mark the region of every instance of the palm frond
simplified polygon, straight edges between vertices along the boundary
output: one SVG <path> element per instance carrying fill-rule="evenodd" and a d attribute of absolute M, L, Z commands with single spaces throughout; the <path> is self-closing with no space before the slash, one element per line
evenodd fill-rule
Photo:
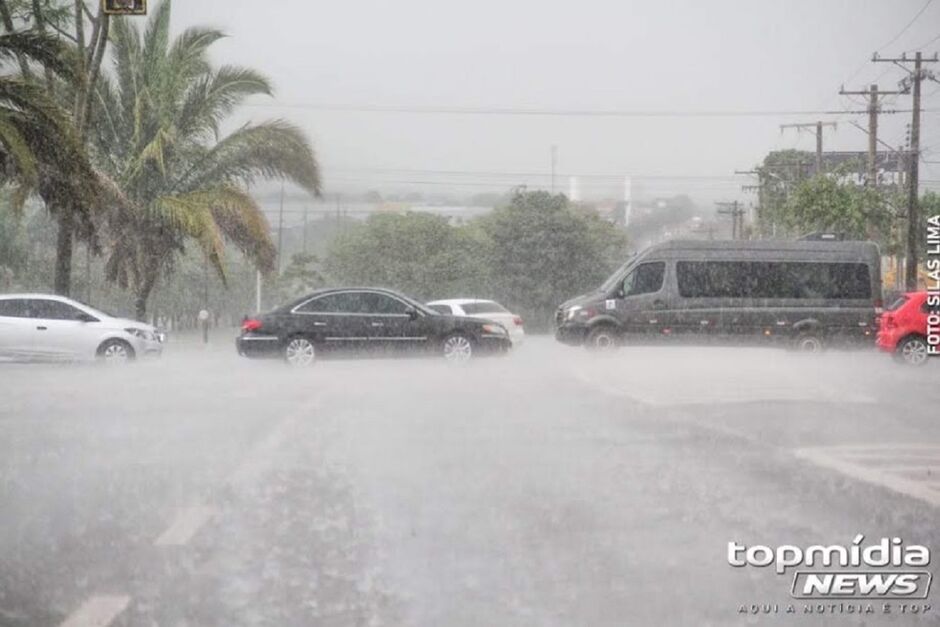
<path fill-rule="evenodd" d="M 179 113 L 178 123 L 181 133 L 200 135 L 205 132 L 211 132 L 216 140 L 219 135 L 219 123 L 233 112 L 235 107 L 249 97 L 255 95 L 273 95 L 273 88 L 267 77 L 254 70 L 232 66 L 223 66 L 216 71 L 209 73 L 200 79 L 189 91 Z"/>
<path fill-rule="evenodd" d="M 259 178 L 279 179 L 291 181 L 313 194 L 319 194 L 321 190 L 320 171 L 314 152 L 302 131 L 293 125 L 280 120 L 276 120 L 255 125 L 246 125 L 221 140 L 178 181 L 177 189 L 189 191 L 224 181 L 240 181 L 250 184 Z"/>
<path fill-rule="evenodd" d="M 0 60 L 10 60 L 20 56 L 45 66 L 63 78 L 71 81 L 76 75 L 76 57 L 74 51 L 57 38 L 41 32 L 31 30 L 11 32 L 0 35 Z"/>

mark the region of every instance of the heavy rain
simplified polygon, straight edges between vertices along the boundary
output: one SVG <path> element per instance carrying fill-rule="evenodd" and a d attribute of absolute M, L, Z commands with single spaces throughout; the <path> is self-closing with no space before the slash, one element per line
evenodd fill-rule
<path fill-rule="evenodd" d="M 940 549 L 940 122 L 940 2 L 917 0 L 892 3 L 606 2 L 549 6 L 532 2 L 311 4 L 209 0 L 0 0 L 0 627 L 819 625 L 940 625 L 934 552 Z"/>

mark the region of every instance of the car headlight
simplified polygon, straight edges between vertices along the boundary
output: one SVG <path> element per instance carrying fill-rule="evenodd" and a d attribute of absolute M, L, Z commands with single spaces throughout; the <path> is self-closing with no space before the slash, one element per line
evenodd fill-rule
<path fill-rule="evenodd" d="M 575 316 L 582 308 L 580 305 L 576 305 L 567 309 L 565 315 L 565 320 L 572 320 Z"/>
<path fill-rule="evenodd" d="M 150 331 L 144 329 L 136 328 L 124 328 L 125 332 L 132 335 L 144 340 L 152 340 L 154 336 Z"/>
<path fill-rule="evenodd" d="M 496 324 L 483 324 L 482 328 L 484 332 L 496 335 L 505 335 L 508 333 L 504 327 L 500 325 Z"/>

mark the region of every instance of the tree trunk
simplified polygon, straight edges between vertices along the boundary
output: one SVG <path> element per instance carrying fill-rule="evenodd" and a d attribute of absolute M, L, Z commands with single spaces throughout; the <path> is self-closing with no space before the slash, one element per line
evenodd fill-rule
<path fill-rule="evenodd" d="M 57 213 L 58 231 L 57 236 L 54 287 L 55 293 L 65 296 L 70 295 L 73 245 L 74 217 L 72 206 L 65 205 L 59 207 Z"/>
<path fill-rule="evenodd" d="M 143 277 L 141 283 L 136 291 L 135 304 L 135 316 L 138 321 L 145 322 L 147 307 L 147 303 L 157 279 L 158 271 L 153 271 L 148 268 Z"/>

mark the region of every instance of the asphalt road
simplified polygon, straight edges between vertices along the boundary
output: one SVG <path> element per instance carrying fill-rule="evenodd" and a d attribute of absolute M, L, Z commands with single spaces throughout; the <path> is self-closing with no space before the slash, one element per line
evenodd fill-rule
<path fill-rule="evenodd" d="M 849 544 L 860 532 L 873 542 L 890 536 L 940 552 L 940 365 L 908 370 L 873 352 L 800 356 L 773 349 L 648 347 L 595 356 L 537 337 L 512 355 L 453 368 L 431 360 L 335 361 L 297 372 L 277 363 L 242 361 L 226 346 L 206 351 L 170 347 L 163 360 L 118 370 L 87 366 L 1 365 L 0 383 L 0 626 L 418 625 L 422 626 L 838 624 L 940 625 L 940 593 L 933 592 L 915 616 L 895 601 L 891 613 L 858 614 L 849 604 L 813 616 L 789 596 L 792 573 L 777 576 L 772 569 L 728 565 L 727 542 L 768 545 Z M 767 605 L 771 613 L 749 614 L 751 604 Z"/>

